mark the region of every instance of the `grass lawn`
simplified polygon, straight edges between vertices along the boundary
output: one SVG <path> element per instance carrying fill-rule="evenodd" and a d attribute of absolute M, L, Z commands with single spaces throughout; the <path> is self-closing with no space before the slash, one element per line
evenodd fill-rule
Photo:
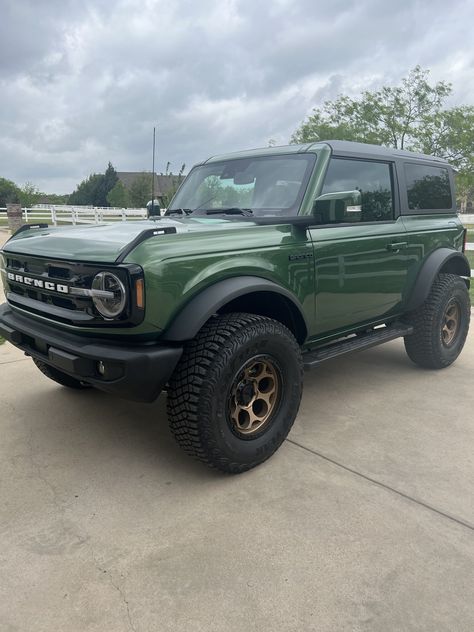
<path fill-rule="evenodd" d="M 6 342 L 4 338 L 0 336 L 0 345 L 1 345 Z"/>
<path fill-rule="evenodd" d="M 471 269 L 474 269 L 474 251 L 466 251 L 465 254 L 469 261 L 471 266 Z M 474 307 L 474 278 L 472 278 L 471 281 L 470 293 L 471 303 Z"/>
<path fill-rule="evenodd" d="M 465 226 L 467 229 L 467 242 L 471 242 L 470 243 L 474 242 L 474 225 L 470 224 L 466 224 Z"/>

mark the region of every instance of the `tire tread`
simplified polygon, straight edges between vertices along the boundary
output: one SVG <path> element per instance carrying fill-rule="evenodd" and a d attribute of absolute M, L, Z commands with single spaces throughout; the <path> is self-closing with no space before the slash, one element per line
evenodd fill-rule
<path fill-rule="evenodd" d="M 442 354 L 434 333 L 437 329 L 436 321 L 439 316 L 439 312 L 447 295 L 457 287 L 463 287 L 467 297 L 467 314 L 463 315 L 467 322 L 466 331 L 461 333 L 462 337 L 459 352 L 462 348 L 466 337 L 470 319 L 469 298 L 466 286 L 463 280 L 456 275 L 440 273 L 431 287 L 429 295 L 421 307 L 407 315 L 405 320 L 414 326 L 414 333 L 405 337 L 405 349 L 410 359 L 416 364 L 425 368 L 434 369 L 440 369 L 449 366 L 455 359 Z"/>
<path fill-rule="evenodd" d="M 200 423 L 200 410 L 210 410 L 210 404 L 203 395 L 203 387 L 205 383 L 212 387 L 206 389 L 207 394 L 215 389 L 219 389 L 219 383 L 209 383 L 209 371 L 213 364 L 225 361 L 223 355 L 234 352 L 239 348 L 238 335 L 240 340 L 243 335 L 248 338 L 263 332 L 281 335 L 291 342 L 294 352 L 299 359 L 301 381 L 303 374 L 300 348 L 292 333 L 282 323 L 266 317 L 245 313 L 231 313 L 215 317 L 206 323 L 197 336 L 186 345 L 184 353 L 170 381 L 168 392 L 167 409 L 170 430 L 176 441 L 186 453 L 211 467 L 229 473 L 240 473 L 250 469 L 267 459 L 278 449 L 279 444 L 275 445 L 274 450 L 255 462 L 237 463 L 222 455 L 212 435 L 205 424 Z"/>

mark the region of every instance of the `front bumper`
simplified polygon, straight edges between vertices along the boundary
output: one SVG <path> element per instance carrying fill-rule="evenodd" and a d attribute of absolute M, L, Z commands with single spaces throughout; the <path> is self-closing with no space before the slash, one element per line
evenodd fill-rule
<path fill-rule="evenodd" d="M 177 345 L 162 345 L 155 343 L 123 343 L 117 340 L 107 340 L 103 338 L 95 338 L 69 333 L 39 322 L 17 313 L 6 303 L 0 306 L 0 335 L 27 354 L 44 362 L 77 379 L 91 384 L 98 389 L 135 401 L 150 402 L 157 398 L 170 378 L 182 354 L 183 348 Z M 99 363 L 102 363 L 103 374 L 99 372 Z"/>

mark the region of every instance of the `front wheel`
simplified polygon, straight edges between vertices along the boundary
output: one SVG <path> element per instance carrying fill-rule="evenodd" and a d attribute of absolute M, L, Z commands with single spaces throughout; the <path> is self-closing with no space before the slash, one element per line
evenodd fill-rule
<path fill-rule="evenodd" d="M 469 295 L 465 282 L 458 276 L 451 274 L 439 274 L 432 286 L 428 297 L 420 308 L 408 315 L 406 320 L 414 326 L 414 332 L 405 338 L 405 347 L 408 355 L 413 362 L 425 368 L 436 369 L 445 368 L 454 362 L 461 352 L 465 342 L 469 328 L 470 314 L 470 302 Z"/>
<path fill-rule="evenodd" d="M 210 466 L 229 473 L 239 473 L 250 469 L 266 460 L 277 450 L 288 434 L 298 411 L 301 397 L 303 372 L 300 348 L 293 335 L 284 325 L 270 318 L 244 313 L 233 313 L 212 318 L 188 345 L 170 381 L 168 392 L 168 416 L 171 430 L 179 445 L 188 453 Z"/>

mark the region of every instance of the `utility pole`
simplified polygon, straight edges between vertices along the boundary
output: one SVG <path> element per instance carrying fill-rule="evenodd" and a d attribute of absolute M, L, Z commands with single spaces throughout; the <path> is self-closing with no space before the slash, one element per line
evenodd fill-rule
<path fill-rule="evenodd" d="M 156 129 L 154 126 L 153 131 L 153 145 L 152 168 L 152 186 L 151 195 L 152 195 L 151 199 L 152 203 L 151 204 L 151 214 L 152 218 L 154 215 L 154 204 L 155 196 L 154 192 L 155 178 L 155 143 Z"/>

